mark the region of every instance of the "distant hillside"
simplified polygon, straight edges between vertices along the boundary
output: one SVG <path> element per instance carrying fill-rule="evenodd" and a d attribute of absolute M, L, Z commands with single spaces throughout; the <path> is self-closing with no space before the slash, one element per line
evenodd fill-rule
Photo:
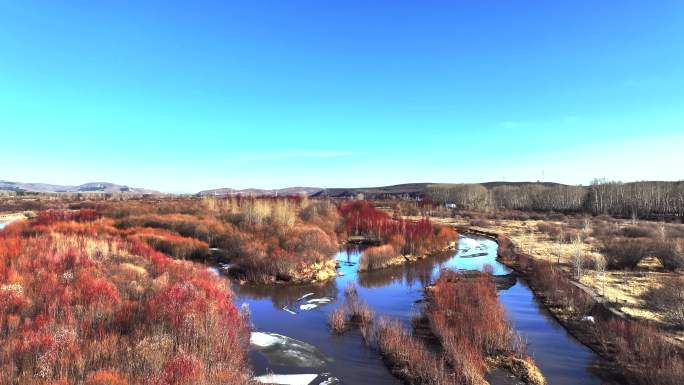
<path fill-rule="evenodd" d="M 41 183 L 25 183 L 0 180 L 0 190 L 19 192 L 50 193 L 120 193 L 143 194 L 162 194 L 154 190 L 142 188 L 137 188 L 105 182 L 91 182 L 75 186 L 67 185 L 57 185 Z"/>
<path fill-rule="evenodd" d="M 373 199 L 395 197 L 409 197 L 414 198 L 423 196 L 426 188 L 431 183 L 409 183 L 389 186 L 377 187 L 345 188 L 334 188 L 324 189 L 312 196 L 318 197 L 326 197 L 339 198 L 352 197 L 362 193 L 366 199 Z"/>
<path fill-rule="evenodd" d="M 539 185 L 547 187 L 562 186 L 568 186 L 560 183 L 550 182 L 516 182 L 494 181 L 491 182 L 485 182 L 480 184 L 488 189 L 492 189 L 496 187 L 503 186 L 512 186 L 519 187 L 531 185 Z"/>
<path fill-rule="evenodd" d="M 197 195 L 204 196 L 236 196 L 240 195 L 245 196 L 290 196 L 303 194 L 308 196 L 312 196 L 324 189 L 316 187 L 287 187 L 289 188 L 273 189 L 270 190 L 266 189 L 256 189 L 252 188 L 246 189 L 220 188 L 200 191 Z"/>
<path fill-rule="evenodd" d="M 269 190 L 265 189 L 241 189 L 223 188 L 200 191 L 197 195 L 204 196 L 235 196 L 239 195 L 248 196 L 281 196 L 305 194 L 311 197 L 345 198 L 354 197 L 361 193 L 366 199 L 399 198 L 418 198 L 424 196 L 427 188 L 432 185 L 450 185 L 448 184 L 420 183 L 409 183 L 396 185 L 373 187 L 353 187 L 327 188 L 305 187 L 290 187 L 286 188 Z M 496 181 L 490 182 L 480 183 L 489 190 L 498 186 L 508 186 L 543 185 L 548 187 L 561 185 L 561 184 L 550 182 L 507 182 Z"/>

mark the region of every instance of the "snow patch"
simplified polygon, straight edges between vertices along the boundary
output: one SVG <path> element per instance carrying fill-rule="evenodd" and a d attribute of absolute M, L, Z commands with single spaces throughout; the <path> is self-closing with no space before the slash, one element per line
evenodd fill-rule
<path fill-rule="evenodd" d="M 307 343 L 285 336 L 276 333 L 256 332 L 252 332 L 250 338 L 250 344 L 257 350 L 267 358 L 270 364 L 275 365 L 302 367 L 320 367 L 324 365 L 327 359 L 325 355 L 316 347 Z"/>
<path fill-rule="evenodd" d="M 268 347 L 278 343 L 281 339 L 278 337 L 285 337 L 274 333 L 270 333 L 252 332 L 250 336 L 250 344 L 254 345 L 258 347 Z"/>
<path fill-rule="evenodd" d="M 286 306 L 285 306 L 281 309 L 293 315 L 297 315 L 297 313 L 291 310 Z"/>
<path fill-rule="evenodd" d="M 324 305 L 329 303 L 333 300 L 332 299 L 327 297 L 324 297 L 320 298 L 314 298 L 307 301 L 306 302 L 306 303 L 299 306 L 300 310 L 305 310 L 305 311 L 314 309 L 322 305 Z"/>
<path fill-rule="evenodd" d="M 269 374 L 253 378 L 258 382 L 266 384 L 293 385 L 308 385 L 317 378 L 318 374 L 292 374 L 286 375 Z"/>
<path fill-rule="evenodd" d="M 313 295 L 316 293 L 310 292 L 312 293 L 308 293 L 297 299 L 297 301 L 302 301 L 308 297 Z"/>

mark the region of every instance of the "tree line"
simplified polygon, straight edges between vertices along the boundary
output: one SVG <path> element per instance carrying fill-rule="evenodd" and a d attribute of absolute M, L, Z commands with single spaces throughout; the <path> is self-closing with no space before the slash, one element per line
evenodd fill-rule
<path fill-rule="evenodd" d="M 426 194 L 433 202 L 443 204 L 453 204 L 458 208 L 485 211 L 495 209 L 505 209 L 539 211 L 584 212 L 599 215 L 604 214 L 623 217 L 643 218 L 648 217 L 684 217 L 684 181 L 673 182 L 653 181 L 623 183 L 596 179 L 588 186 L 553 185 L 534 183 L 519 185 L 500 185 L 489 189 L 480 184 L 434 184 L 427 187 Z"/>

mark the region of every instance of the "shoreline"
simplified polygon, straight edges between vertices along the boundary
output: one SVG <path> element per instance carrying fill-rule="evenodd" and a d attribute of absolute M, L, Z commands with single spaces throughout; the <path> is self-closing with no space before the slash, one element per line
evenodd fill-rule
<path fill-rule="evenodd" d="M 579 321 L 571 319 L 577 314 L 569 312 L 562 306 L 549 299 L 535 283 L 531 278 L 528 271 L 519 265 L 518 258 L 523 256 L 534 260 L 534 256 L 519 252 L 517 246 L 513 240 L 505 234 L 474 229 L 463 226 L 456 226 L 460 231 L 485 237 L 495 240 L 500 247 L 496 257 L 498 261 L 511 269 L 522 278 L 532 292 L 535 298 L 566 332 L 581 344 L 595 353 L 599 360 L 595 364 L 595 369 L 602 373 L 601 377 L 608 384 L 619 384 L 623 382 L 624 374 L 617 366 L 613 357 L 606 355 L 601 343 L 594 337 L 589 329 L 593 324 L 588 321 Z M 615 314 L 615 310 L 604 303 L 596 300 L 592 293 L 587 292 L 595 305 L 599 305 L 602 311 L 608 312 L 615 317 L 622 318 L 620 314 Z M 501 242 L 507 242 L 511 247 L 509 256 L 502 255 Z M 570 280 L 571 283 L 576 284 L 575 280 Z"/>
<path fill-rule="evenodd" d="M 440 250 L 436 251 L 429 252 L 419 256 L 414 255 L 410 254 L 404 255 L 399 255 L 390 259 L 384 264 L 380 267 L 371 269 L 358 269 L 358 273 L 364 273 L 377 271 L 389 268 L 403 265 L 416 262 L 445 253 L 457 250 L 457 245 L 458 241 L 453 241 L 447 246 Z"/>
<path fill-rule="evenodd" d="M 21 213 L 8 213 L 0 214 L 0 222 L 3 222 L 5 226 L 6 225 L 15 221 L 21 220 L 25 220 L 29 218 L 29 216 L 23 212 L 19 212 Z"/>

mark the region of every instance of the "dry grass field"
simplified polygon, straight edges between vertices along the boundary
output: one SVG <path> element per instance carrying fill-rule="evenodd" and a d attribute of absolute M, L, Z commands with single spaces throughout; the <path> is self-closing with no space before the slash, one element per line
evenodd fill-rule
<path fill-rule="evenodd" d="M 477 220 L 461 217 L 454 218 L 431 218 L 434 222 L 509 236 L 521 251 L 537 259 L 549 261 L 563 269 L 574 280 L 589 288 L 594 294 L 615 308 L 635 318 L 656 322 L 664 326 L 680 341 L 684 341 L 684 330 L 668 321 L 662 312 L 654 307 L 647 294 L 650 290 L 659 288 L 670 279 L 684 277 L 684 272 L 666 270 L 655 256 L 647 256 L 633 269 L 614 270 L 598 267 L 595 261 L 607 258 L 602 251 L 602 242 L 594 236 L 596 227 L 607 225 L 600 220 L 590 219 L 572 219 L 572 237 L 561 240 L 541 230 L 547 225 L 562 227 L 568 225 L 568 220 L 525 220 L 509 219 Z M 611 219 L 610 226 L 621 229 L 642 225 L 658 227 L 658 224 L 642 222 L 634 224 L 631 220 Z M 573 256 L 580 254 L 583 262 L 579 275 L 573 262 Z M 672 224 L 666 226 L 684 228 L 682 224 Z"/>

